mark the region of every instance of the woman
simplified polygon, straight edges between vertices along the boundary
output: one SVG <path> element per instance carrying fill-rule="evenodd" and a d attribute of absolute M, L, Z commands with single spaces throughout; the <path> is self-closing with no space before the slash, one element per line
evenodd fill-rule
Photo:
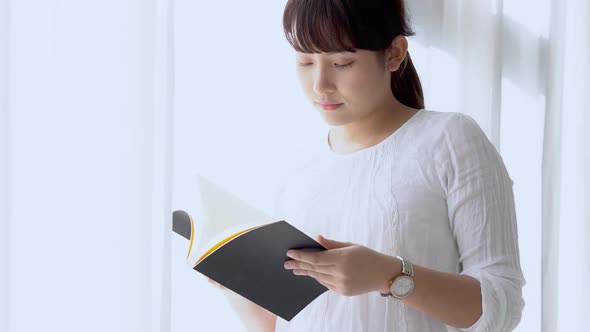
<path fill-rule="evenodd" d="M 296 51 L 297 69 L 304 91 L 321 116 L 331 127 L 324 143 L 326 150 L 290 178 L 280 198 L 280 214 L 307 234 L 319 234 L 317 240 L 330 250 L 319 252 L 290 251 L 285 268 L 302 277 L 313 278 L 330 290 L 319 297 L 288 323 L 262 309 L 251 308 L 255 318 L 264 329 L 280 331 L 511 331 L 519 323 L 523 307 L 522 288 L 525 283 L 520 266 L 512 182 L 500 156 L 475 121 L 466 115 L 425 110 L 420 81 L 409 55 L 406 37 L 412 35 L 402 0 L 289 0 L 284 11 L 284 27 L 287 39 Z"/>

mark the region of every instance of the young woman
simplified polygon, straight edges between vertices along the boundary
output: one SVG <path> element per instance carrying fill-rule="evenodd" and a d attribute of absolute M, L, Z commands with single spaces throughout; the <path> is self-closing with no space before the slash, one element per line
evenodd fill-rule
<path fill-rule="evenodd" d="M 307 234 L 319 234 L 316 239 L 329 250 L 321 252 L 290 251 L 285 268 L 302 277 L 315 279 L 329 289 L 288 323 L 262 309 L 250 306 L 251 317 L 264 329 L 271 331 L 389 331 L 511 331 L 519 323 L 523 307 L 522 288 L 525 282 L 520 267 L 512 181 L 499 154 L 473 119 L 466 115 L 425 110 L 420 81 L 410 58 L 406 37 L 412 35 L 402 0 L 289 0 L 284 11 L 284 29 L 288 40 L 296 52 L 296 65 L 303 89 L 322 119 L 331 126 L 324 142 L 324 151 L 289 179 L 280 198 L 280 214 Z"/>

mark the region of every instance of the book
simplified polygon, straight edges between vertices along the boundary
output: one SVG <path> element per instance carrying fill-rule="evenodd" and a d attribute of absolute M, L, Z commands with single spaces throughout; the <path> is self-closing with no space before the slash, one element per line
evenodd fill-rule
<path fill-rule="evenodd" d="M 284 262 L 291 259 L 285 255 L 289 249 L 319 251 L 328 250 L 306 234 L 284 220 L 275 221 L 239 230 L 229 228 L 222 236 L 218 236 L 211 242 L 206 245 L 202 245 L 200 250 L 195 250 L 195 224 L 190 214 L 182 210 L 175 210 L 173 214 L 173 231 L 189 241 L 187 259 L 194 270 L 284 319 L 289 321 L 314 300 L 328 289 L 311 277 L 294 275 L 292 271 L 284 268 Z"/>
<path fill-rule="evenodd" d="M 211 242 L 218 243 L 221 239 L 215 241 L 215 237 L 221 237 L 267 222 L 283 219 L 282 217 L 269 215 L 269 209 L 273 214 L 278 213 L 276 203 L 273 208 L 268 207 L 261 209 L 237 194 L 225 188 L 219 183 L 198 173 L 196 181 L 186 181 L 182 183 L 190 189 L 191 194 L 196 187 L 196 195 L 185 195 L 185 199 L 175 204 L 174 210 L 181 209 L 187 211 L 197 222 L 195 232 L 195 241 L 198 250 Z M 269 202 L 269 198 L 258 198 L 258 204 L 264 204 Z M 270 197 L 278 196 L 275 191 Z M 182 208 L 186 206 L 191 208 Z"/>

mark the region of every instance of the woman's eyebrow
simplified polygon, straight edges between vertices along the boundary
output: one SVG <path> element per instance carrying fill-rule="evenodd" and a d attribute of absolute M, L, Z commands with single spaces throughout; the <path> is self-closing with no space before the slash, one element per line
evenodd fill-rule
<path fill-rule="evenodd" d="M 348 55 L 352 55 L 356 54 L 355 52 L 347 51 L 336 51 L 334 52 L 329 52 L 326 54 L 332 54 L 339 55 L 337 54 Z"/>
<path fill-rule="evenodd" d="M 330 59 L 337 59 L 341 57 L 350 58 L 354 57 L 357 54 L 353 52 L 327 52 L 322 54 L 321 55 L 320 53 L 319 58 Z M 314 59 L 316 54 L 310 54 L 297 52 L 296 54 L 296 58 L 299 59 Z"/>

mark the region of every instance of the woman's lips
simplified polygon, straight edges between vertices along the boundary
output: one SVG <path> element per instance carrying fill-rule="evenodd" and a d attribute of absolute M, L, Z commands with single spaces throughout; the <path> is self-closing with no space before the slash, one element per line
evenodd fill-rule
<path fill-rule="evenodd" d="M 322 109 L 323 109 L 327 111 L 332 111 L 337 109 L 342 105 L 343 105 L 342 103 L 338 104 L 328 103 L 316 103 L 322 107 Z"/>

